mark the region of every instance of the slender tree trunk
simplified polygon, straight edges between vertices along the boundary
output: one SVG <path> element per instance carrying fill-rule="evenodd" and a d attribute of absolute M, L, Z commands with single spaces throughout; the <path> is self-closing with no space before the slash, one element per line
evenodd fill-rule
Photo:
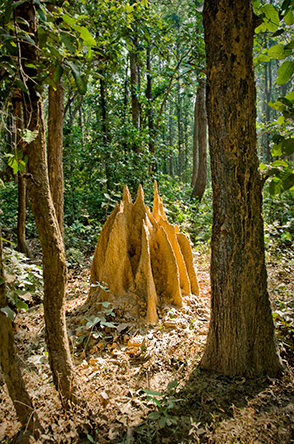
<path fill-rule="evenodd" d="M 78 401 L 77 394 L 78 388 L 72 364 L 65 322 L 65 305 L 66 267 L 64 245 L 55 210 L 50 190 L 48 171 L 46 150 L 45 129 L 42 100 L 35 90 L 32 79 L 36 74 L 35 68 L 26 68 L 27 80 L 28 95 L 24 95 L 25 123 L 28 130 L 37 132 L 36 138 L 26 146 L 28 158 L 27 170 L 28 180 L 28 189 L 34 217 L 42 246 L 43 260 L 45 334 L 49 357 L 49 363 L 52 371 L 54 383 L 60 395 L 65 408 L 69 401 Z M 35 36 L 37 32 L 36 19 L 36 12 L 33 2 L 26 2 L 17 7 L 16 13 L 26 20 L 29 26 L 24 25 L 31 36 Z M 21 56 L 33 66 L 38 60 L 38 47 L 29 43 L 21 43 Z"/>
<path fill-rule="evenodd" d="M 151 63 L 151 47 L 150 42 L 147 47 L 147 78 L 146 95 L 148 110 L 147 108 L 148 118 L 149 140 L 149 151 L 154 154 L 155 147 L 155 143 L 154 136 L 155 138 L 154 129 L 154 121 L 153 117 L 152 100 L 152 84 Z"/>
<path fill-rule="evenodd" d="M 48 168 L 50 188 L 51 193 L 60 230 L 63 238 L 64 238 L 64 189 L 63 166 L 63 161 L 62 157 L 63 149 L 63 131 L 64 109 L 64 94 L 63 87 L 60 81 L 56 84 L 56 89 L 49 85 L 49 105 L 48 128 Z"/>
<path fill-rule="evenodd" d="M 2 308 L 6 306 L 7 305 L 6 288 L 4 272 L 3 255 L 3 249 L 2 234 L 1 223 L 0 226 L 0 308 Z"/>
<path fill-rule="evenodd" d="M 10 321 L 6 315 L 0 311 L 0 362 L 10 398 L 11 398 L 19 420 L 28 433 L 22 436 L 22 442 L 29 442 L 29 436 L 32 432 L 38 438 L 41 427 L 38 418 L 35 412 L 30 398 L 25 386 L 22 376 L 18 360 L 16 355 L 14 343 L 14 332 Z M 0 227 L 0 272 L 1 276 L 0 287 L 0 308 L 6 307 L 7 303 L 5 283 L 3 264 L 2 245 L 2 240 L 1 225 Z"/>
<path fill-rule="evenodd" d="M 198 92 L 197 94 L 194 106 L 194 111 L 193 132 L 193 168 L 191 184 L 192 189 L 194 189 L 196 181 L 198 169 L 198 154 L 199 156 L 198 147 L 198 124 L 197 117 L 198 111 L 197 113 L 197 108 L 198 102 L 197 104 Z"/>
<path fill-rule="evenodd" d="M 267 287 L 267 276 L 265 264 L 262 210 L 262 183 L 258 170 L 258 160 L 256 150 L 256 97 L 252 56 L 253 48 L 253 14 L 251 1 L 233 2 L 229 0 L 205 0 L 203 17 L 204 23 L 207 66 L 207 103 L 209 127 L 209 137 L 213 191 L 213 214 L 211 272 L 211 288 L 212 294 L 210 327 L 205 352 L 201 362 L 201 367 L 228 375 L 267 375 L 276 376 L 281 372 L 282 366 L 277 350 L 274 328 Z"/>
<path fill-rule="evenodd" d="M 25 232 L 26 232 L 26 180 L 22 172 L 18 172 L 18 207 L 17 230 L 17 249 L 28 257 L 32 259 L 32 254 L 27 244 Z M 23 152 L 23 144 L 20 132 L 23 128 L 22 98 L 22 94 L 19 90 L 15 90 L 13 97 L 13 106 L 16 124 L 15 127 L 15 138 L 16 152 Z"/>
<path fill-rule="evenodd" d="M 107 190 L 111 190 L 112 186 L 111 181 L 111 172 L 109 154 L 107 149 L 109 141 L 108 121 L 107 116 L 106 91 L 105 93 L 105 82 L 101 77 L 100 80 L 100 92 L 101 104 L 102 124 L 102 128 L 103 142 L 105 149 L 104 151 L 105 155 L 105 173 L 107 181 L 106 183 L 107 187 Z"/>
<path fill-rule="evenodd" d="M 182 133 L 182 103 L 180 93 L 180 81 L 178 78 L 177 87 L 177 114 L 178 134 L 178 171 L 179 181 L 181 181 L 182 177 L 183 156 L 182 151 L 183 146 Z"/>
<path fill-rule="evenodd" d="M 205 80 L 200 78 L 197 100 L 197 109 L 198 147 L 199 156 L 198 157 L 198 170 L 194 188 L 193 187 L 192 196 L 200 201 L 201 201 L 206 187 L 207 173 L 207 120 L 206 116 L 205 95 Z"/>
<path fill-rule="evenodd" d="M 170 102 L 169 122 L 169 174 L 172 178 L 174 174 L 173 167 L 173 127 L 172 108 L 172 102 Z"/>
<path fill-rule="evenodd" d="M 133 125 L 137 132 L 140 132 L 141 122 L 140 110 L 139 95 L 139 75 L 137 55 L 137 49 L 138 43 L 136 38 L 132 38 L 132 42 L 134 49 L 130 53 L 130 63 L 131 85 L 131 91 L 132 113 L 132 121 Z M 138 153 L 140 152 L 140 148 L 137 142 L 134 142 L 132 147 L 134 151 Z"/>

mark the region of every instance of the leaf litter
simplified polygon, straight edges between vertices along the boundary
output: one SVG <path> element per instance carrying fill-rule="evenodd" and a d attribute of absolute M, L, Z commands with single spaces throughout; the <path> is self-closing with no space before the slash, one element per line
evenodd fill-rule
<path fill-rule="evenodd" d="M 83 394 L 87 402 L 87 407 L 74 407 L 65 413 L 54 387 L 49 367 L 44 335 L 44 321 L 42 305 L 33 306 L 27 312 L 18 314 L 15 324 L 15 340 L 25 382 L 44 429 L 39 442 L 74 443 L 172 443 L 294 443 L 294 421 L 293 336 L 291 328 L 293 321 L 293 284 L 288 273 L 283 272 L 284 263 L 268 263 L 270 293 L 281 351 L 283 359 L 288 361 L 287 368 L 282 378 L 278 380 L 263 379 L 256 381 L 239 378 L 229 378 L 200 371 L 197 367 L 204 349 L 209 322 L 210 304 L 209 268 L 207 257 L 202 257 L 198 265 L 198 276 L 201 293 L 199 298 L 186 298 L 183 308 L 167 306 L 160 307 L 159 322 L 156 326 L 132 321 L 123 313 L 109 306 L 98 308 L 96 318 L 88 318 L 85 304 L 89 288 L 89 266 L 81 271 L 70 270 L 66 306 L 67 329 L 73 361 Z M 20 426 L 0 372 L 0 442 L 7 443 L 15 437 Z M 293 270 L 291 261 L 287 268 Z"/>

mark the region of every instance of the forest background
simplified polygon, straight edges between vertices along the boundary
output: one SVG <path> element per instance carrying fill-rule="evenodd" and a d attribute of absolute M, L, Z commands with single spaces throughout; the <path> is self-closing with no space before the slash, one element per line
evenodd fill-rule
<path fill-rule="evenodd" d="M 201 2 L 110 2 L 56 3 L 48 7 L 40 2 L 35 2 L 38 18 L 39 57 L 35 64 L 26 68 L 34 70 L 34 80 L 44 100 L 48 149 L 58 133 L 63 147 L 64 202 L 64 234 L 68 267 L 82 266 L 84 259 L 92 254 L 102 225 L 121 196 L 122 187 L 127 184 L 134 196 L 140 182 L 144 187 L 146 204 L 151 204 L 154 178 L 158 181 L 160 190 L 169 218 L 191 236 L 191 240 L 201 253 L 207 252 L 211 235 L 212 213 L 209 161 L 203 129 L 206 124 L 203 96 L 205 81 L 205 59 Z M 293 53 L 293 1 L 262 4 L 254 2 L 255 11 L 261 19 L 255 38 L 255 70 L 257 90 L 257 126 L 260 169 L 264 177 L 264 205 L 265 235 L 268 257 L 281 262 L 291 271 L 293 263 L 293 138 L 293 112 L 294 94 L 291 81 L 294 70 Z M 1 220 L 7 267 L 15 254 L 13 247 L 18 243 L 18 249 L 30 256 L 36 237 L 36 229 L 29 202 L 25 196 L 26 166 L 27 159 L 22 145 L 31 142 L 36 136 L 32 130 L 21 126 L 17 113 L 18 91 L 26 91 L 25 78 L 19 69 L 18 42 L 29 42 L 30 37 L 21 20 L 11 21 L 11 12 L 25 2 L 5 2 L 1 11 L 1 79 Z M 13 283 L 8 292 L 11 308 L 18 310 L 28 308 L 27 294 L 38 286 L 40 271 L 33 268 L 31 279 Z M 285 304 L 281 304 L 275 312 L 276 321 L 286 329 L 285 337 L 293 331 L 293 297 Z M 27 242 L 20 219 L 21 198 L 28 209 L 25 226 Z M 52 169 L 57 172 L 61 162 L 53 158 Z M 59 116 L 55 122 L 49 115 Z M 57 107 L 50 113 L 50 104 Z"/>

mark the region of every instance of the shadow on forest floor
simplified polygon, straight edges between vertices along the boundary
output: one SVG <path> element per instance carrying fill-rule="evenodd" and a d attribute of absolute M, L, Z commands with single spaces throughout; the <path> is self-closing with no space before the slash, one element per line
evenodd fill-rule
<path fill-rule="evenodd" d="M 126 433 L 126 438 L 119 442 L 142 444 L 218 443 L 294 443 L 294 395 L 293 372 L 288 368 L 281 380 L 272 380 L 267 378 L 256 380 L 241 378 L 233 379 L 196 369 L 183 388 L 173 394 L 171 398 L 180 400 L 172 409 L 165 408 L 168 401 L 157 408 L 156 420 L 145 419 L 141 424 Z"/>

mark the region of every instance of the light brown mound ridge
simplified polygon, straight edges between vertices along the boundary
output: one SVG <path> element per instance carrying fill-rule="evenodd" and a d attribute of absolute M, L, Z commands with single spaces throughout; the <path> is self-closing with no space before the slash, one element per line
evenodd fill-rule
<path fill-rule="evenodd" d="M 156 323 L 158 319 L 157 306 L 163 303 L 183 306 L 183 297 L 192 295 L 199 296 L 199 288 L 193 262 L 193 257 L 190 243 L 186 236 L 179 232 L 179 228 L 169 223 L 155 182 L 153 213 L 145 206 L 143 188 L 139 186 L 136 200 L 133 204 L 127 185 L 124 187 L 122 200 L 120 205 L 117 204 L 103 227 L 96 247 L 92 265 L 90 282 L 91 286 L 87 303 L 91 306 L 102 301 L 109 301 L 116 307 L 128 312 L 129 316 L 134 318 L 143 317 L 149 322 Z"/>

